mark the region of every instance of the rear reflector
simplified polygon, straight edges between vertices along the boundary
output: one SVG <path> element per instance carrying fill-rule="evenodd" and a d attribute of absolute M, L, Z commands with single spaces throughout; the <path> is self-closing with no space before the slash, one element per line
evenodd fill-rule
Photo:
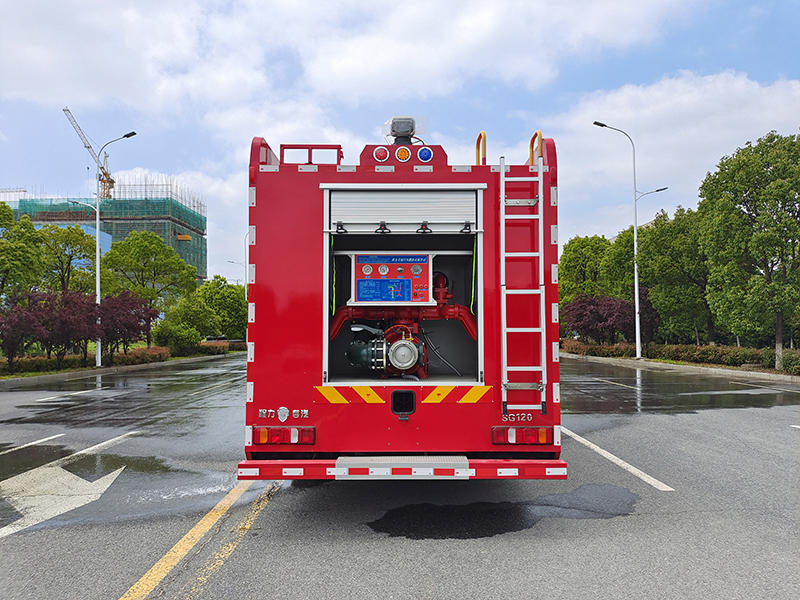
<path fill-rule="evenodd" d="M 311 445 L 315 444 L 315 427 L 254 427 L 254 444 L 288 444 Z"/>
<path fill-rule="evenodd" d="M 509 427 L 492 427 L 492 444 L 498 445 L 503 444 L 553 444 L 553 429 L 549 427 Z"/>

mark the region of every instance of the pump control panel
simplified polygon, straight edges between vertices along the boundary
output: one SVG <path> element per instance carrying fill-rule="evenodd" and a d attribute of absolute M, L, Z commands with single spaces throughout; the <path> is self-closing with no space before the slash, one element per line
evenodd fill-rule
<path fill-rule="evenodd" d="M 368 254 L 351 254 L 352 268 L 353 273 L 351 295 L 348 305 L 407 305 L 412 304 L 435 305 L 436 301 L 432 299 L 432 270 L 431 265 L 434 254 L 396 254 L 370 253 Z"/>

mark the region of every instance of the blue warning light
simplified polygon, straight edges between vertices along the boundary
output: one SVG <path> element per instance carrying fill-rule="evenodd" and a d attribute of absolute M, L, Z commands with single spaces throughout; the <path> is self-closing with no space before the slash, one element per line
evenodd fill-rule
<path fill-rule="evenodd" d="M 418 159 L 422 162 L 426 163 L 431 161 L 433 157 L 433 153 L 432 149 L 426 146 L 424 146 L 418 150 L 417 155 Z"/>

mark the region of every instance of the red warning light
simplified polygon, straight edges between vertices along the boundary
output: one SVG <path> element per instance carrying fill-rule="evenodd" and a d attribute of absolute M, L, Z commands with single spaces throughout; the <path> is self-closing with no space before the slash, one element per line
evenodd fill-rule
<path fill-rule="evenodd" d="M 379 146 L 374 149 L 373 154 L 376 161 L 381 162 L 385 162 L 389 158 L 390 154 L 388 149 L 383 146 Z"/>

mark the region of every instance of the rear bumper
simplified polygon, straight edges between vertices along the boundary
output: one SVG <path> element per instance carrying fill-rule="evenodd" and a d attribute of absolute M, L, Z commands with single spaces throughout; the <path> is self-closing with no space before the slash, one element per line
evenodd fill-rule
<path fill-rule="evenodd" d="M 337 459 L 245 460 L 238 464 L 238 480 L 304 479 L 319 480 L 407 480 L 422 479 L 426 480 L 507 479 L 567 479 L 567 464 L 564 460 L 469 459 L 465 456 L 378 456 L 362 457 L 344 456 Z"/>

